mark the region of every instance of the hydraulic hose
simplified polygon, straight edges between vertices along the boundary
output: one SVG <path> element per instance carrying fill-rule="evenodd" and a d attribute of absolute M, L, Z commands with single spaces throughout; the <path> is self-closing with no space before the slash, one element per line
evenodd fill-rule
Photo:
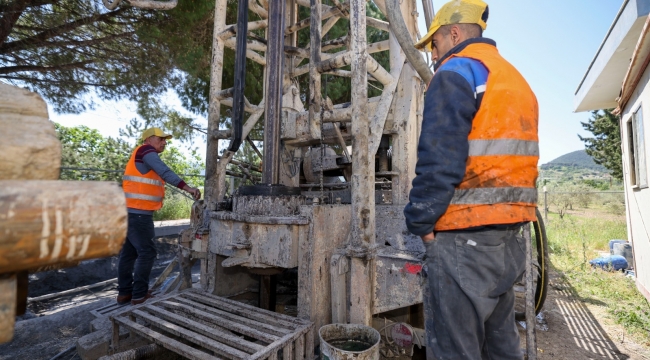
<path fill-rule="evenodd" d="M 433 75 L 433 74 L 424 60 L 421 54 L 413 45 L 413 41 L 404 21 L 401 10 L 399 6 L 399 1 L 395 0 L 385 0 L 386 11 L 386 15 L 389 21 L 391 30 L 404 52 L 407 59 L 411 64 L 425 83 L 429 83 Z"/>

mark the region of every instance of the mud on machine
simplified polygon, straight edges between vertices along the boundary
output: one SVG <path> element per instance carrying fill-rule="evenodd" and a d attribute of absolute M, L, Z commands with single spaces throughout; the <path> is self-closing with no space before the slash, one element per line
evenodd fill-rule
<path fill-rule="evenodd" d="M 323 2 L 319 0 L 276 0 L 239 2 L 237 24 L 226 25 L 226 0 L 216 0 L 209 114 L 205 199 L 203 208 L 194 207 L 192 230 L 185 236 L 189 257 L 201 258 L 201 287 L 214 295 L 229 296 L 259 285 L 261 307 L 270 308 L 273 289 L 273 275 L 292 268 L 298 272 L 297 317 L 312 321 L 316 330 L 325 324 L 349 322 L 372 325 L 374 315 L 391 311 L 398 319 L 422 328 L 421 258 L 424 252 L 420 240 L 406 231 L 403 214 L 415 169 L 417 145 L 426 82 L 407 60 L 391 23 L 365 15 L 367 6 L 375 6 L 385 15 L 391 5 L 402 14 L 399 32 L 410 45 L 416 40 L 417 14 L 415 1 L 403 1 L 397 5 L 359 0 Z M 240 187 L 233 196 L 226 198 L 226 168 L 241 143 L 258 121 L 263 121 L 264 135 L 262 182 L 257 185 Z M 244 96 L 245 57 L 264 66 L 264 100 L 259 104 L 250 104 Z M 324 94 L 323 75 L 341 76 L 351 82 L 350 102 L 333 104 Z M 235 87 L 222 90 L 222 69 L 224 46 L 236 51 Z M 338 21 L 349 21 L 349 32 L 342 37 L 328 40 L 326 35 Z M 225 131 L 218 128 L 220 114 L 225 107 L 232 107 L 232 130 Z M 387 33 L 386 40 L 372 43 L 367 42 L 367 26 Z M 309 99 L 301 99 L 298 78 L 308 76 Z M 298 47 L 298 31 L 308 28 L 310 40 L 308 46 Z M 382 67 L 372 55 L 387 51 L 390 62 L 389 68 Z M 368 98 L 368 87 L 381 89 L 380 96 Z M 257 38 L 251 31 L 265 28 L 266 39 Z M 310 17 L 299 19 L 300 7 L 309 8 Z M 248 13 L 257 13 L 262 20 L 248 21 Z M 228 147 L 222 155 L 217 154 L 224 140 Z M 313 339 L 306 339 L 306 343 L 317 344 Z"/>

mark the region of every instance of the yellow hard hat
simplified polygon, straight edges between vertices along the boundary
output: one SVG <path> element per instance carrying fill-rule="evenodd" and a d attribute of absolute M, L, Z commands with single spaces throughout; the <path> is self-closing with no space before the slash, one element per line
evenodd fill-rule
<path fill-rule="evenodd" d="M 441 26 L 455 24 L 478 24 L 484 31 L 488 25 L 486 24 L 489 12 L 487 3 L 480 0 L 452 0 L 444 5 L 436 14 L 426 35 L 413 46 L 420 51 L 431 50 L 431 41 L 434 34 Z"/>
<path fill-rule="evenodd" d="M 152 136 L 156 136 L 167 139 L 171 139 L 172 135 L 164 133 L 160 128 L 152 127 L 154 128 L 149 128 L 144 130 L 142 134 L 141 138 L 143 141 Z"/>

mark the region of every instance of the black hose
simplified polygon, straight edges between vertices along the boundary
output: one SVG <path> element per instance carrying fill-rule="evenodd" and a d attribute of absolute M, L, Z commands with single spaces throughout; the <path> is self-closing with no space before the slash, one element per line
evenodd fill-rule
<path fill-rule="evenodd" d="M 391 31 L 392 31 L 405 54 L 407 59 L 411 64 L 422 79 L 428 84 L 432 78 L 433 74 L 424 60 L 420 51 L 415 49 L 413 41 L 404 21 L 401 10 L 399 6 L 399 1 L 395 0 L 386 0 L 386 15 L 389 21 Z"/>

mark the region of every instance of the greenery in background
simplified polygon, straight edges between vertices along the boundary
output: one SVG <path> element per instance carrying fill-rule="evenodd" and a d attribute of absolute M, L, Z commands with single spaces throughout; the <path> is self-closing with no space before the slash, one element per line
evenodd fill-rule
<path fill-rule="evenodd" d="M 613 220 L 607 220 L 597 212 L 591 212 L 592 217 L 583 217 L 575 215 L 569 215 L 561 219 L 558 215 L 552 214 L 546 226 L 549 243 L 551 264 L 564 280 L 568 282 L 577 294 L 578 299 L 586 303 L 603 306 L 613 321 L 624 326 L 625 330 L 637 341 L 650 345 L 648 335 L 650 328 L 650 306 L 646 300 L 638 291 L 632 278 L 625 277 L 622 272 L 609 272 L 598 269 L 592 269 L 588 261 L 598 257 L 601 252 L 609 252 L 609 239 L 626 239 L 627 235 L 625 219 L 621 216 Z"/>
<path fill-rule="evenodd" d="M 107 100 L 127 99 L 135 101 L 149 95 L 162 93 L 182 80 L 181 74 L 174 71 L 175 65 L 163 46 L 146 40 L 143 30 L 165 20 L 164 11 L 144 10 L 128 6 L 122 6 L 112 11 L 107 10 L 100 0 L 5 0 L 0 3 L 0 81 L 25 87 L 42 95 L 57 112 L 79 113 L 93 106 L 91 98 L 85 96 L 92 89 L 99 98 Z"/>
<path fill-rule="evenodd" d="M 121 139 L 116 139 L 109 137 L 104 137 L 96 130 L 85 126 L 67 127 L 54 123 L 56 132 L 62 144 L 62 167 L 97 169 L 97 170 L 62 170 L 60 178 L 64 180 L 93 180 L 116 181 L 120 182 L 125 167 L 134 149 L 133 145 Z M 204 170 L 203 161 L 195 150 L 188 158 L 177 148 L 170 144 L 160 156 L 163 162 L 192 186 L 202 188 L 204 184 L 204 179 L 201 175 Z M 176 188 L 171 189 L 167 186 L 164 207 L 154 215 L 156 220 L 186 218 L 190 216 L 191 201 L 179 194 Z M 109 170 L 111 171 L 96 171 L 98 170 Z"/>
<path fill-rule="evenodd" d="M 586 137 L 578 136 L 585 144 L 587 154 L 591 155 L 596 163 L 604 166 L 610 170 L 612 176 L 622 181 L 623 176 L 621 146 L 621 139 L 619 121 L 619 117 L 611 113 L 612 109 L 599 111 L 592 111 L 592 117 L 586 122 L 581 122 L 584 129 L 592 133 L 594 137 Z"/>
<path fill-rule="evenodd" d="M 121 139 L 116 139 L 109 137 L 104 137 L 96 130 L 84 126 L 66 127 L 54 122 L 56 132 L 62 145 L 62 167 L 114 170 L 123 170 L 134 146 Z M 61 180 L 88 180 L 121 181 L 122 173 L 79 170 L 67 170 L 63 169 L 60 176 Z"/>

